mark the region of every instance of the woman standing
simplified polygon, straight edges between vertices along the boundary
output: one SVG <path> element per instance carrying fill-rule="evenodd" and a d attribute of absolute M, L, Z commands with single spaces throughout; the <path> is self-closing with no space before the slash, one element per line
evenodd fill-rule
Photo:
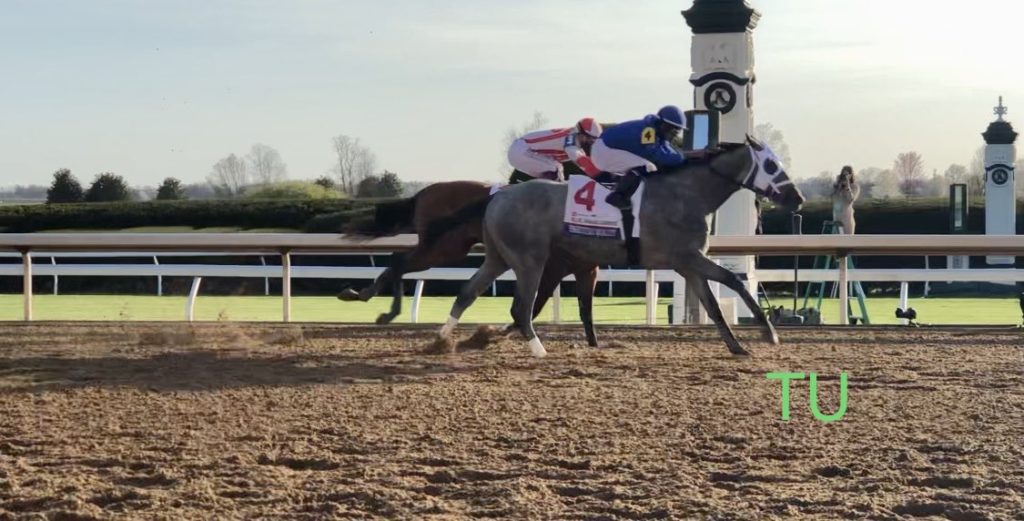
<path fill-rule="evenodd" d="M 860 189 L 855 179 L 852 167 L 847 165 L 843 167 L 833 187 L 831 197 L 833 208 L 833 220 L 841 226 L 839 234 L 855 234 L 855 224 L 853 204 L 860 194 Z"/>

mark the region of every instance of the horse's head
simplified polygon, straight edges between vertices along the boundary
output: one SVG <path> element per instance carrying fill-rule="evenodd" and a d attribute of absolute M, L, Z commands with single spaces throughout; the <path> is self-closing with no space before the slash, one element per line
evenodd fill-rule
<path fill-rule="evenodd" d="M 712 170 L 716 173 L 731 179 L 743 187 L 767 198 L 791 212 L 798 211 L 805 200 L 799 190 L 787 175 L 778 158 L 770 148 L 747 135 L 747 142 L 743 144 L 724 144 L 727 151 L 714 158 L 711 163 Z"/>

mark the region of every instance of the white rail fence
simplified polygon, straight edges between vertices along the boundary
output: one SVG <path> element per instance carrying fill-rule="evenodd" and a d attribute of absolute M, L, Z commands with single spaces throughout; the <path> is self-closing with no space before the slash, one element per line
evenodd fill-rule
<path fill-rule="evenodd" d="M 259 234 L 239 233 L 133 234 L 111 233 L 47 234 L 0 234 L 0 251 L 15 251 L 21 254 L 22 264 L 0 265 L 0 275 L 23 276 L 24 320 L 32 320 L 32 275 L 158 276 L 194 276 L 186 311 L 189 321 L 194 317 L 194 304 L 202 277 L 281 277 L 283 321 L 291 321 L 291 279 L 296 278 L 375 278 L 383 268 L 362 267 L 291 266 L 291 255 L 295 253 L 359 253 L 405 251 L 415 246 L 416 238 L 410 235 L 365 240 L 326 234 Z M 1007 269 L 883 270 L 849 270 L 843 260 L 849 255 L 1024 255 L 1024 236 L 918 235 L 816 235 L 780 236 L 713 236 L 708 253 L 722 255 L 833 255 L 840 259 L 838 270 L 800 270 L 800 281 L 835 281 L 839 287 L 840 323 L 846 323 L 848 312 L 848 281 L 977 281 L 1010 282 L 1024 281 L 1024 270 Z M 278 254 L 281 258 L 281 266 L 171 265 L 33 265 L 33 256 L 52 256 L 62 252 L 123 252 L 127 250 L 147 256 L 177 251 L 220 253 Z M 646 282 L 647 323 L 653 325 L 658 283 L 674 283 L 674 315 L 683 312 L 683 280 L 673 272 L 665 270 L 603 270 L 600 280 Z M 417 321 L 424 280 L 466 280 L 475 270 L 471 268 L 435 268 L 406 277 L 417 281 L 413 304 L 412 318 Z M 754 276 L 761 282 L 793 282 L 793 270 L 758 270 Z M 506 273 L 501 280 L 514 280 L 512 273 Z M 555 302 L 555 319 L 559 320 L 557 296 Z"/>

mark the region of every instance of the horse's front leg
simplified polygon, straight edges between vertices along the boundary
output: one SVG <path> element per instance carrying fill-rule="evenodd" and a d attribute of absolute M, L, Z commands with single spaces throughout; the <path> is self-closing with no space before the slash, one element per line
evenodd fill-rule
<path fill-rule="evenodd" d="M 692 288 L 694 292 L 700 300 L 708 315 L 716 325 L 728 348 L 731 353 L 738 356 L 750 356 L 748 352 L 741 346 L 730 327 L 726 322 L 720 308 L 719 302 L 711 290 L 707 280 L 700 274 L 689 269 L 676 271 L 686 279 L 687 286 Z"/>
<path fill-rule="evenodd" d="M 774 327 L 749 291 L 746 285 L 733 273 L 702 255 L 694 255 L 686 260 L 687 267 L 706 279 L 721 283 L 739 295 L 751 312 L 762 329 L 762 336 L 764 340 L 776 345 L 780 342 Z"/>

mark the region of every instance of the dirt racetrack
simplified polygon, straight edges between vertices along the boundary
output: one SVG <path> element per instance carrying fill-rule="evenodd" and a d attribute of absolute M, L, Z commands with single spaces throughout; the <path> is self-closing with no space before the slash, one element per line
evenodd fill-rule
<path fill-rule="evenodd" d="M 215 324 L 190 326 L 175 324 L 6 324 L 0 342 L 0 519 L 322 519 L 326 518 L 693 519 L 873 519 L 1024 520 L 1024 332 L 1006 329 L 786 329 L 777 348 L 758 342 L 755 330 L 741 330 L 755 357 L 731 359 L 713 330 L 701 328 L 599 328 L 603 340 L 616 340 L 628 346 L 596 350 L 581 347 L 577 328 L 539 327 L 551 356 L 532 360 L 521 340 L 505 341 L 486 350 L 434 356 L 419 353 L 436 328 Z M 764 376 L 773 371 L 816 372 L 821 380 L 821 409 L 825 415 L 837 410 L 840 371 L 849 374 L 848 408 L 843 419 L 827 424 L 814 419 L 808 407 L 808 380 L 793 383 L 791 421 L 780 420 L 780 383 Z"/>

